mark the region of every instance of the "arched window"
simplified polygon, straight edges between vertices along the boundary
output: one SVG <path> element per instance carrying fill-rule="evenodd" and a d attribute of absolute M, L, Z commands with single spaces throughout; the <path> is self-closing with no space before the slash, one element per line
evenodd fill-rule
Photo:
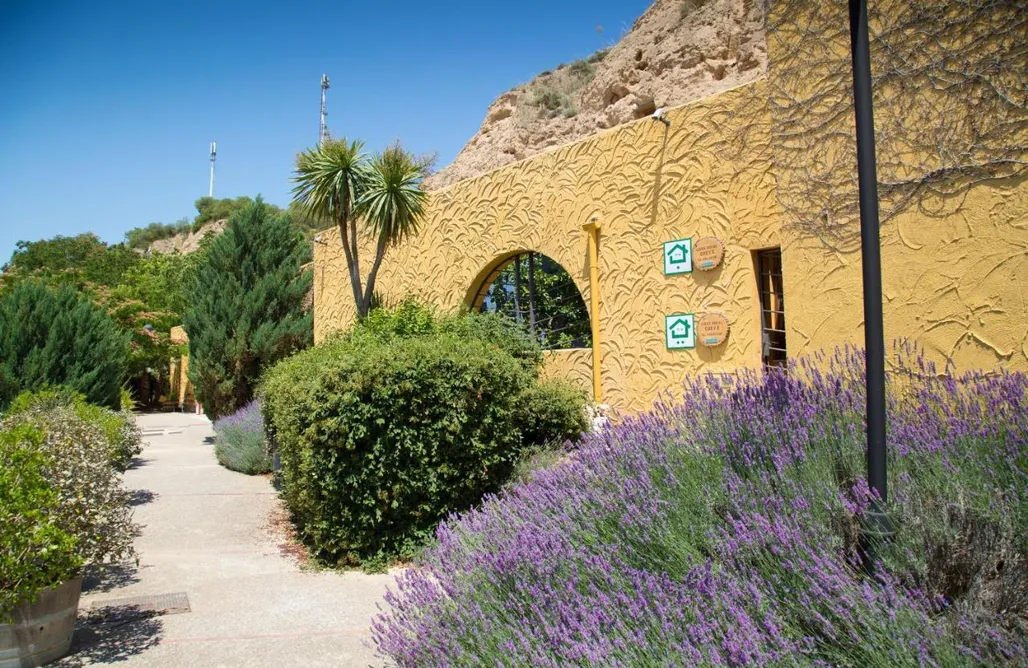
<path fill-rule="evenodd" d="M 484 312 L 498 312 L 521 323 L 537 337 L 544 349 L 586 348 L 591 346 L 591 326 L 585 303 L 573 279 L 561 265 L 547 256 L 532 251 L 518 254 L 506 260 L 490 273 L 481 286 L 473 303 L 474 307 Z"/>

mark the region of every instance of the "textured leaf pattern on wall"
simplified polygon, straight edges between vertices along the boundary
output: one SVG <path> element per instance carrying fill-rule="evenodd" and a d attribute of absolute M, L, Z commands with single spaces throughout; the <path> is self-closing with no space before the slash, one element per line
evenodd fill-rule
<path fill-rule="evenodd" d="M 752 251 L 781 246 L 789 358 L 862 339 L 861 265 L 857 231 L 849 49 L 845 4 L 786 0 L 772 5 L 768 77 L 670 111 L 670 130 L 646 118 L 433 192 L 430 216 L 420 237 L 390 251 L 379 281 L 387 302 L 411 294 L 449 308 L 459 307 L 481 275 L 503 254 L 533 249 L 559 261 L 572 276 L 589 305 L 587 240 L 581 226 L 595 215 L 600 221 L 601 344 L 604 400 L 623 410 L 645 409 L 662 390 L 677 392 L 686 375 L 760 364 L 758 301 Z M 949 360 L 960 370 L 1002 367 L 1028 370 L 1028 306 L 1023 287 L 1028 268 L 1028 182 L 1024 179 L 1027 118 L 1025 99 L 1024 1 L 961 0 L 902 2 L 871 2 L 881 185 L 884 307 L 887 339 L 915 338 L 940 368 Z M 327 243 L 317 246 L 316 337 L 353 321 L 338 238 L 326 232 Z M 727 341 L 719 348 L 669 352 L 664 347 L 663 314 L 678 312 L 722 311 L 732 325 Z M 665 278 L 659 244 L 669 239 L 709 235 L 725 242 L 725 259 L 717 271 Z M 949 62 L 970 63 L 957 79 L 961 86 L 946 85 Z"/>
<path fill-rule="evenodd" d="M 751 249 L 777 245 L 777 217 L 770 166 L 755 149 L 752 163 L 729 162 L 719 155 L 719 147 L 741 120 L 733 112 L 748 95 L 739 90 L 671 111 L 671 129 L 645 119 L 432 193 L 429 217 L 419 236 L 388 251 L 379 278 L 379 289 L 387 305 L 410 294 L 448 309 L 459 308 L 477 287 L 474 280 L 503 256 L 518 251 L 535 250 L 557 260 L 574 279 L 588 305 L 590 292 L 586 235 L 581 226 L 595 216 L 601 223 L 600 255 L 602 366 L 605 401 L 624 410 L 644 409 L 661 391 L 676 391 L 684 377 L 700 369 L 723 369 L 760 363 Z M 355 314 L 347 292 L 345 263 L 335 231 L 325 231 L 324 243 L 316 245 L 316 338 L 352 323 Z M 665 349 L 663 314 L 677 311 L 700 312 L 722 310 L 732 322 L 732 335 L 719 349 L 669 352 Z M 715 272 L 665 278 L 661 257 L 661 242 L 675 237 L 716 235 L 726 242 L 725 264 Z M 576 354 L 558 362 L 561 369 L 574 362 L 574 378 L 588 377 L 589 356 Z M 751 133 L 748 139 L 767 142 L 767 134 Z"/>
<path fill-rule="evenodd" d="M 903 337 L 919 340 L 941 369 L 949 359 L 959 369 L 1028 368 L 1028 305 L 1023 288 L 1028 271 L 1028 54 L 1028 4 L 1023 0 L 879 0 L 869 3 L 877 166 L 881 214 L 884 308 L 887 340 Z M 766 101 L 754 96 L 752 104 L 770 107 L 777 195 L 781 207 L 787 300 L 804 312 L 790 311 L 790 356 L 807 353 L 843 340 L 862 341 L 859 226 L 847 4 L 780 0 L 768 16 L 769 82 Z M 790 266 L 802 272 L 789 279 Z"/>

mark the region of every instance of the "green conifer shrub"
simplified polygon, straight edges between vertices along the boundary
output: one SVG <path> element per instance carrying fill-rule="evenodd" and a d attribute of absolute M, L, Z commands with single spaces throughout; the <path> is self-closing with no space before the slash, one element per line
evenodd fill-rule
<path fill-rule="evenodd" d="M 193 276 L 189 290 L 190 304 L 184 318 L 184 325 L 189 335 L 190 377 L 207 414 L 213 419 L 232 413 L 252 400 L 255 386 L 263 370 L 277 361 L 309 345 L 313 337 L 312 313 L 304 309 L 303 302 L 311 286 L 312 274 L 303 267 L 310 260 L 310 247 L 292 227 L 287 216 L 275 213 L 257 197 L 256 201 L 233 214 L 224 233 L 213 241 Z"/>
<path fill-rule="evenodd" d="M 127 337 L 102 308 L 70 286 L 63 286 L 53 289 L 35 280 L 21 283 L 0 299 L 0 381 L 0 408 L 5 408 L 17 393 L 24 390 L 37 390 L 48 385 L 64 385 L 84 395 L 89 403 L 117 409 L 120 403 L 120 390 L 128 360 Z"/>

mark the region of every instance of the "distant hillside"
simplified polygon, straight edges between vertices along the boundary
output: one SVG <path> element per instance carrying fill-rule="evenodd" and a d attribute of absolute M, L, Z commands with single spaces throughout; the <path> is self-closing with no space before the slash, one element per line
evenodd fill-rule
<path fill-rule="evenodd" d="M 760 0 L 657 0 L 614 47 L 590 57 L 539 75 L 530 82 L 502 94 L 489 108 L 481 127 L 451 164 L 426 180 L 426 187 L 434 190 L 652 113 L 658 108 L 682 105 L 764 76 L 767 64 L 763 14 Z"/>
<path fill-rule="evenodd" d="M 127 244 L 141 253 L 158 253 L 165 254 L 177 252 L 187 254 L 198 249 L 201 241 L 208 233 L 220 234 L 225 228 L 228 220 L 234 212 L 252 205 L 254 200 L 246 195 L 235 198 L 216 199 L 205 197 L 198 199 L 195 204 L 198 213 L 192 221 L 187 218 L 171 224 L 154 223 L 128 231 L 125 236 Z M 308 238 L 326 225 L 304 213 L 292 204 L 285 210 L 273 204 L 264 202 L 274 215 L 288 213 L 294 227 Z"/>
<path fill-rule="evenodd" d="M 150 243 L 146 250 L 149 253 L 155 253 L 168 254 L 176 252 L 187 254 L 197 250 L 201 241 L 206 234 L 211 233 L 219 234 L 224 230 L 228 219 L 222 219 L 204 223 L 195 232 L 190 228 L 170 237 L 156 240 Z"/>

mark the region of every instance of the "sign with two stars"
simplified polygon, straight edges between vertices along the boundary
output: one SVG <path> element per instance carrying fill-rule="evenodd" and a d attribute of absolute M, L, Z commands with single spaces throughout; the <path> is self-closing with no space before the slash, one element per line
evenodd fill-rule
<path fill-rule="evenodd" d="M 668 350 L 689 349 L 695 348 L 696 342 L 696 334 L 695 317 L 693 313 L 670 314 L 665 316 L 666 346 Z"/>

